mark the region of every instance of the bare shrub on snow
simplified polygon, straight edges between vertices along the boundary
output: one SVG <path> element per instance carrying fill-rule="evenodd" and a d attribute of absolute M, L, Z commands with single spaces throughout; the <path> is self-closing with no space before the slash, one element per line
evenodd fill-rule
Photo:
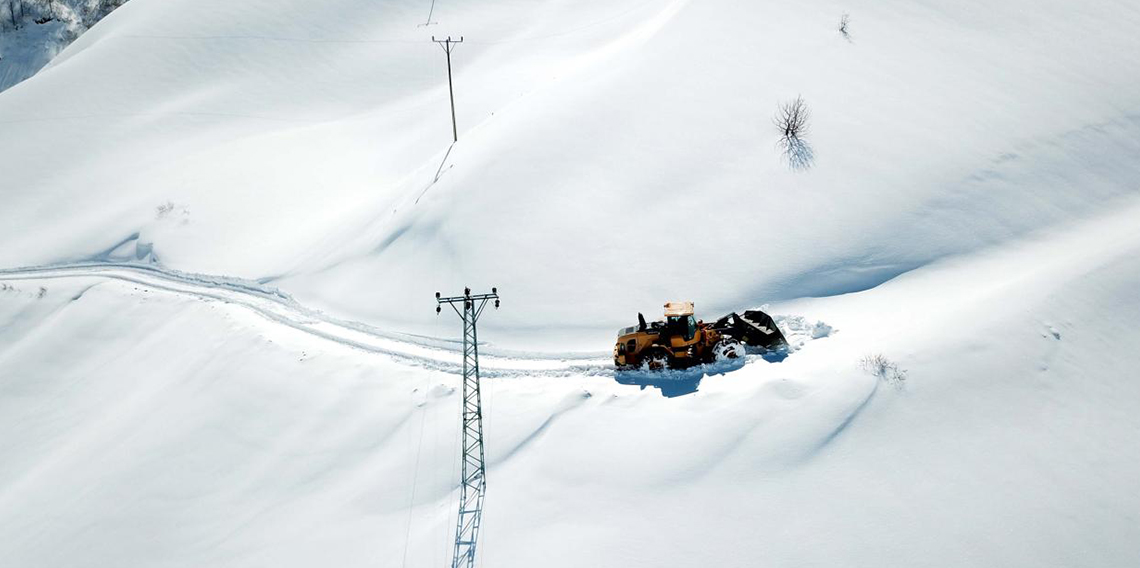
<path fill-rule="evenodd" d="M 155 220 L 163 220 L 174 217 L 176 212 L 180 218 L 180 224 L 185 225 L 189 223 L 190 209 L 185 206 L 176 204 L 172 201 L 168 201 L 159 205 L 155 209 L 156 213 Z"/>
<path fill-rule="evenodd" d="M 787 138 L 795 138 L 807 133 L 808 123 L 810 116 L 810 112 L 802 96 L 798 96 L 795 100 L 780 104 L 775 119 L 775 123 L 782 131 L 783 136 Z"/>
<path fill-rule="evenodd" d="M 20 297 L 33 297 L 36 299 L 44 299 L 48 293 L 48 289 L 43 286 L 39 286 L 37 291 L 33 294 L 30 293 L 25 296 L 21 289 L 7 283 L 0 283 L 0 292 L 11 292 L 16 294 Z"/>
<path fill-rule="evenodd" d="M 797 96 L 795 100 L 779 104 L 773 122 L 780 130 L 781 136 L 777 144 L 789 166 L 794 170 L 802 170 L 810 168 L 814 160 L 814 152 L 811 146 L 803 137 L 808 131 L 810 116 L 810 112 L 802 96 Z"/>
<path fill-rule="evenodd" d="M 871 354 L 864 356 L 860 363 L 860 367 L 866 372 L 899 388 L 905 383 L 907 376 L 907 370 L 901 368 L 895 363 L 880 353 L 881 354 Z"/>
<path fill-rule="evenodd" d="M 166 217 L 170 215 L 174 210 L 175 206 L 173 202 L 169 201 L 165 203 L 161 204 L 156 207 L 156 219 L 161 219 Z"/>
<path fill-rule="evenodd" d="M 842 14 L 839 24 L 838 30 L 845 40 L 851 41 L 849 26 L 850 18 L 849 14 L 846 13 Z"/>

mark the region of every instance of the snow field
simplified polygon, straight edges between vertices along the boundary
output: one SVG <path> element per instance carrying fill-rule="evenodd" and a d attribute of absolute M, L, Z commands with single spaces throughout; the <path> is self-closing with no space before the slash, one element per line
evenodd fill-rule
<path fill-rule="evenodd" d="M 482 319 L 489 488 L 480 561 L 487 566 L 1132 566 L 1140 564 L 1137 345 L 1140 314 L 1140 170 L 1139 9 L 1131 2 L 882 2 L 872 5 L 621 1 L 440 3 L 429 27 L 425 2 L 165 1 L 133 0 L 83 36 L 36 76 L 0 94 L 0 517 L 0 557 L 16 566 L 439 566 L 451 555 L 458 430 L 457 321 L 433 315 L 432 292 L 499 286 L 504 308 Z M 609 371 L 608 353 L 615 330 L 675 299 L 692 299 L 703 319 L 768 303 L 796 348 L 779 363 L 752 356 L 743 363 L 659 379 Z M 801 95 L 810 104 L 814 167 L 793 173 L 779 160 L 771 117 L 778 103 Z M 465 36 L 454 56 L 460 142 L 450 146 L 444 62 L 432 36 Z M 862 370 L 859 361 L 878 353 L 908 373 L 900 389 Z M 843 12 L 851 13 L 851 42 L 834 29 Z"/>

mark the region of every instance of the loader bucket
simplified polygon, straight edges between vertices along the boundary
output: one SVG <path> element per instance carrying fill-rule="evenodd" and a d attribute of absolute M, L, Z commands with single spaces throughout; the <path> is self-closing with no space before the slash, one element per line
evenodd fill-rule
<path fill-rule="evenodd" d="M 743 314 L 731 313 L 716 321 L 713 326 L 717 331 L 734 338 L 746 345 L 774 350 L 788 346 L 785 338 L 772 318 L 764 312 L 759 310 L 747 310 Z"/>

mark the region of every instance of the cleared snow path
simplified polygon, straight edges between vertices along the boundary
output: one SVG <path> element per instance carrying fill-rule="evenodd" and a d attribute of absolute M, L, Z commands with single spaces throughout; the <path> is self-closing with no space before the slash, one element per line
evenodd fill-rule
<path fill-rule="evenodd" d="M 390 332 L 362 323 L 338 319 L 304 306 L 282 291 L 250 281 L 219 276 L 185 273 L 150 265 L 127 263 L 78 263 L 65 265 L 8 269 L 0 269 L 0 280 L 32 280 L 99 277 L 134 283 L 157 290 L 241 306 L 273 322 L 337 343 L 370 352 L 384 354 L 403 363 L 427 369 L 458 373 L 461 369 L 460 347 L 457 341 Z M 488 377 L 527 376 L 612 375 L 613 369 L 607 353 L 589 354 L 566 354 L 507 352 L 481 347 L 481 374 Z"/>

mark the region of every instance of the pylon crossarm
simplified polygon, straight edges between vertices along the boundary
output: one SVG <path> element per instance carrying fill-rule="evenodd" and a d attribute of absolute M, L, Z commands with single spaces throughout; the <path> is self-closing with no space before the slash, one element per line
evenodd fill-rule
<path fill-rule="evenodd" d="M 437 303 L 461 303 L 466 300 L 474 300 L 474 301 L 490 299 L 498 299 L 499 295 L 495 292 L 490 294 L 478 294 L 467 296 L 463 296 L 443 297 L 437 298 Z"/>

